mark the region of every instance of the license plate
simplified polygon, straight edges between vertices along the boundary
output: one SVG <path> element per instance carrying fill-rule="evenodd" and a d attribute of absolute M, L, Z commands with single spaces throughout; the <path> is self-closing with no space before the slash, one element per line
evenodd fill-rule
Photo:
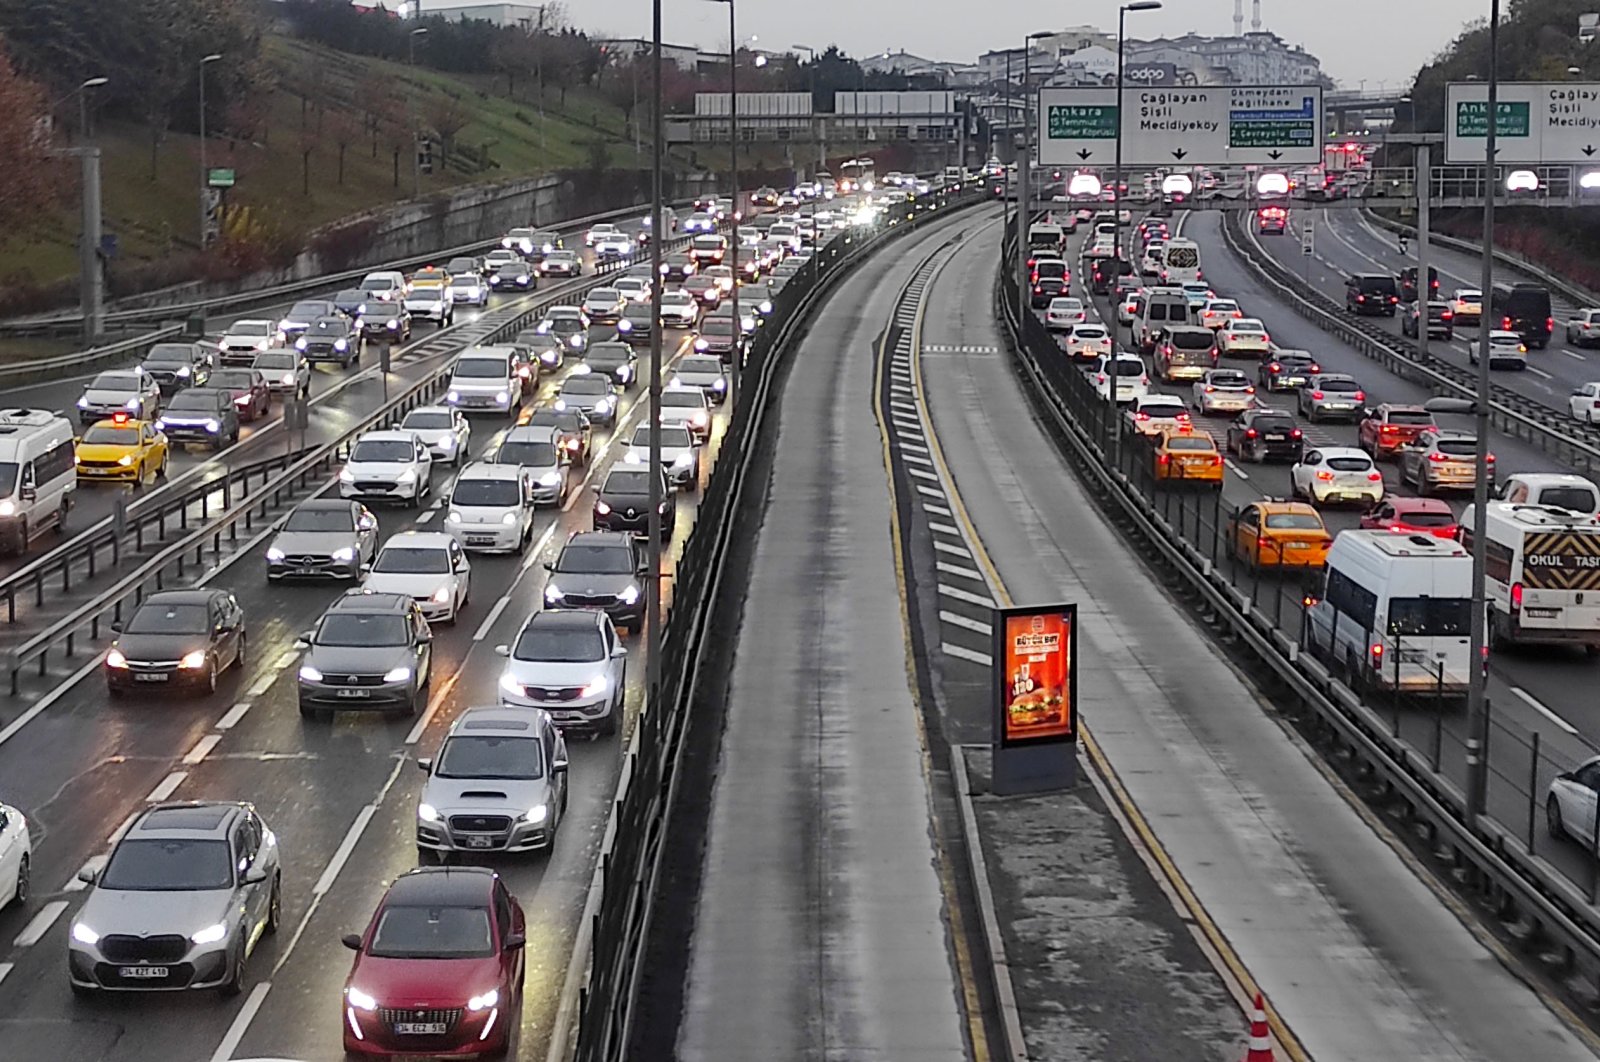
<path fill-rule="evenodd" d="M 1264 441 L 1270 442 L 1285 441 L 1288 437 L 1282 433 L 1274 434 L 1269 433 L 1263 436 Z"/>
<path fill-rule="evenodd" d="M 487 836 L 468 836 L 466 839 L 466 847 L 478 849 L 487 849 L 492 847 L 493 839 Z"/>
<path fill-rule="evenodd" d="M 164 682 L 168 681 L 169 677 L 168 673 L 135 673 L 135 681 L 142 682 Z"/>
<path fill-rule="evenodd" d="M 1284 544 L 1288 550 L 1302 550 L 1310 548 L 1311 543 L 1290 541 Z"/>
<path fill-rule="evenodd" d="M 394 1032 L 399 1035 L 440 1036 L 447 1034 L 448 1024 L 440 1022 L 403 1022 L 394 1024 Z"/>
<path fill-rule="evenodd" d="M 1556 608 L 1536 608 L 1530 607 L 1523 610 L 1525 614 L 1528 618 L 1555 619 L 1559 614 L 1561 610 Z"/>
<path fill-rule="evenodd" d="M 496 540 L 495 536 L 489 535 L 469 535 L 465 537 L 468 545 L 493 545 Z"/>
<path fill-rule="evenodd" d="M 347 689 L 342 688 L 335 690 L 335 697 L 342 698 L 357 699 L 370 697 L 371 691 L 363 688 Z"/>
<path fill-rule="evenodd" d="M 164 966 L 134 966 L 119 968 L 119 976 L 125 979 L 166 979 L 169 975 L 169 968 Z"/>
<path fill-rule="evenodd" d="M 1324 408 L 1331 409 L 1342 409 L 1346 410 L 1354 408 L 1351 404 L 1339 402 L 1330 402 L 1325 404 Z"/>

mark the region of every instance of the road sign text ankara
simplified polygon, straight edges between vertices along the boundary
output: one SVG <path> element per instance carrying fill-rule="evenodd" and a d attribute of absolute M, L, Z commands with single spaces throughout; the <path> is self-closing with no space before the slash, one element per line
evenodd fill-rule
<path fill-rule="evenodd" d="M 1499 85 L 1496 104 L 1496 162 L 1500 164 L 1581 164 L 1594 162 L 1600 153 L 1600 84 L 1575 82 L 1504 82 Z M 1482 164 L 1488 128 L 1487 86 L 1480 82 L 1457 82 L 1446 86 L 1445 162 L 1452 164 Z"/>
<path fill-rule="evenodd" d="M 1120 119 L 1123 165 L 1141 167 L 1240 164 L 1279 166 L 1319 163 L 1322 147 L 1322 95 L 1320 86 L 1138 87 L 1124 87 Z M 1040 90 L 1040 160 L 1042 164 L 1106 166 L 1115 160 L 1114 131 L 1106 128 L 1118 112 L 1115 88 L 1043 88 Z"/>

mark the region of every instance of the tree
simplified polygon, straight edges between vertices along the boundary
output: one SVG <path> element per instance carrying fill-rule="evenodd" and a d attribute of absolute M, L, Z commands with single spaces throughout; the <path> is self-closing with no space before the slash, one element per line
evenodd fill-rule
<path fill-rule="evenodd" d="M 440 166 L 444 165 L 448 160 L 459 133 L 469 125 L 473 118 L 473 110 L 466 102 L 447 91 L 440 91 L 429 100 L 424 109 L 423 116 L 425 126 L 438 137 L 440 145 Z"/>
<path fill-rule="evenodd" d="M 506 28 L 495 40 L 491 46 L 491 64 L 495 70 L 505 75 L 507 80 L 507 96 L 515 98 L 517 81 L 534 70 L 539 57 L 534 35 L 520 28 Z"/>
<path fill-rule="evenodd" d="M 39 85 L 18 73 L 0 41 L 0 157 L 6 158 L 6 180 L 0 183 L 0 230 L 26 229 L 36 224 L 57 201 L 62 182 L 60 160 L 52 154 L 46 126 L 41 121 L 48 117 L 45 92 Z"/>
<path fill-rule="evenodd" d="M 377 158 L 381 136 L 386 129 L 395 126 L 404 126 L 406 121 L 404 105 L 391 82 L 378 74 L 369 72 L 355 85 L 355 102 L 361 116 L 362 127 L 370 138 L 371 156 Z"/>
<path fill-rule="evenodd" d="M 359 116 L 349 111 L 339 109 L 334 112 L 329 122 L 327 136 L 335 145 L 337 152 L 337 183 L 343 187 L 345 174 L 345 158 L 347 150 L 361 137 L 364 131 Z"/>

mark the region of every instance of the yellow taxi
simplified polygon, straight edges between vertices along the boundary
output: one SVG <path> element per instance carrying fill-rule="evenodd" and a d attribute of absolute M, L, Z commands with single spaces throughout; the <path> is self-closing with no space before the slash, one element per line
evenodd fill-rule
<path fill-rule="evenodd" d="M 97 421 L 86 430 L 75 446 L 76 470 L 79 481 L 101 481 L 141 483 L 166 475 L 169 457 L 168 438 L 149 422 L 133 418 L 127 413 L 118 412 L 108 419 Z"/>
<path fill-rule="evenodd" d="M 1186 431 L 1163 431 L 1156 440 L 1153 450 L 1153 471 L 1156 482 L 1171 485 L 1179 483 L 1194 483 L 1212 489 L 1221 489 L 1224 472 L 1224 459 L 1214 439 L 1205 431 L 1192 428 Z"/>
<path fill-rule="evenodd" d="M 1310 504 L 1294 501 L 1264 499 L 1242 507 L 1228 519 L 1225 534 L 1235 555 L 1251 567 L 1286 569 L 1319 569 L 1325 565 L 1332 539 L 1318 510 Z"/>

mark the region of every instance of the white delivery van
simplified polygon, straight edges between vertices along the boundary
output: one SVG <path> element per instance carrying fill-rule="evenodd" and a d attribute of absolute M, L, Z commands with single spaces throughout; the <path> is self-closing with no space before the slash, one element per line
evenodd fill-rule
<path fill-rule="evenodd" d="M 1199 246 L 1195 241 L 1181 238 L 1170 238 L 1163 249 L 1161 275 L 1162 283 L 1180 285 L 1203 281 Z"/>
<path fill-rule="evenodd" d="M 1498 496 L 1506 502 L 1554 506 L 1590 517 L 1592 521 L 1600 517 L 1600 490 L 1590 479 L 1570 473 L 1513 473 L 1505 479 Z"/>
<path fill-rule="evenodd" d="M 1514 644 L 1580 644 L 1591 653 L 1600 652 L 1600 526 L 1586 515 L 1553 506 L 1500 501 L 1487 505 L 1485 588 L 1488 644 L 1493 651 Z M 1476 532 L 1474 511 L 1469 506 L 1461 517 L 1462 537 L 1468 550 Z"/>
<path fill-rule="evenodd" d="M 1140 310 L 1135 317 L 1132 329 L 1134 340 L 1141 353 L 1149 354 L 1154 351 L 1157 337 L 1163 330 L 1178 326 L 1198 324 L 1198 310 L 1192 308 L 1188 297 L 1181 289 L 1152 288 L 1147 291 Z"/>
<path fill-rule="evenodd" d="M 1030 258 L 1039 257 L 1058 257 L 1065 246 L 1065 236 L 1059 224 L 1042 222 L 1031 225 L 1028 231 L 1028 246 Z"/>
<path fill-rule="evenodd" d="M 1308 611 L 1308 636 L 1312 653 L 1337 670 L 1342 668 L 1358 688 L 1374 688 L 1433 696 L 1460 697 L 1467 689 L 1470 668 L 1471 556 L 1459 542 L 1427 535 L 1368 530 L 1345 530 L 1337 535 L 1329 551 L 1322 592 Z"/>
<path fill-rule="evenodd" d="M 24 553 L 31 541 L 52 528 L 62 528 L 77 485 L 74 428 L 68 419 L 46 410 L 15 408 L 0 410 L 0 553 Z"/>

